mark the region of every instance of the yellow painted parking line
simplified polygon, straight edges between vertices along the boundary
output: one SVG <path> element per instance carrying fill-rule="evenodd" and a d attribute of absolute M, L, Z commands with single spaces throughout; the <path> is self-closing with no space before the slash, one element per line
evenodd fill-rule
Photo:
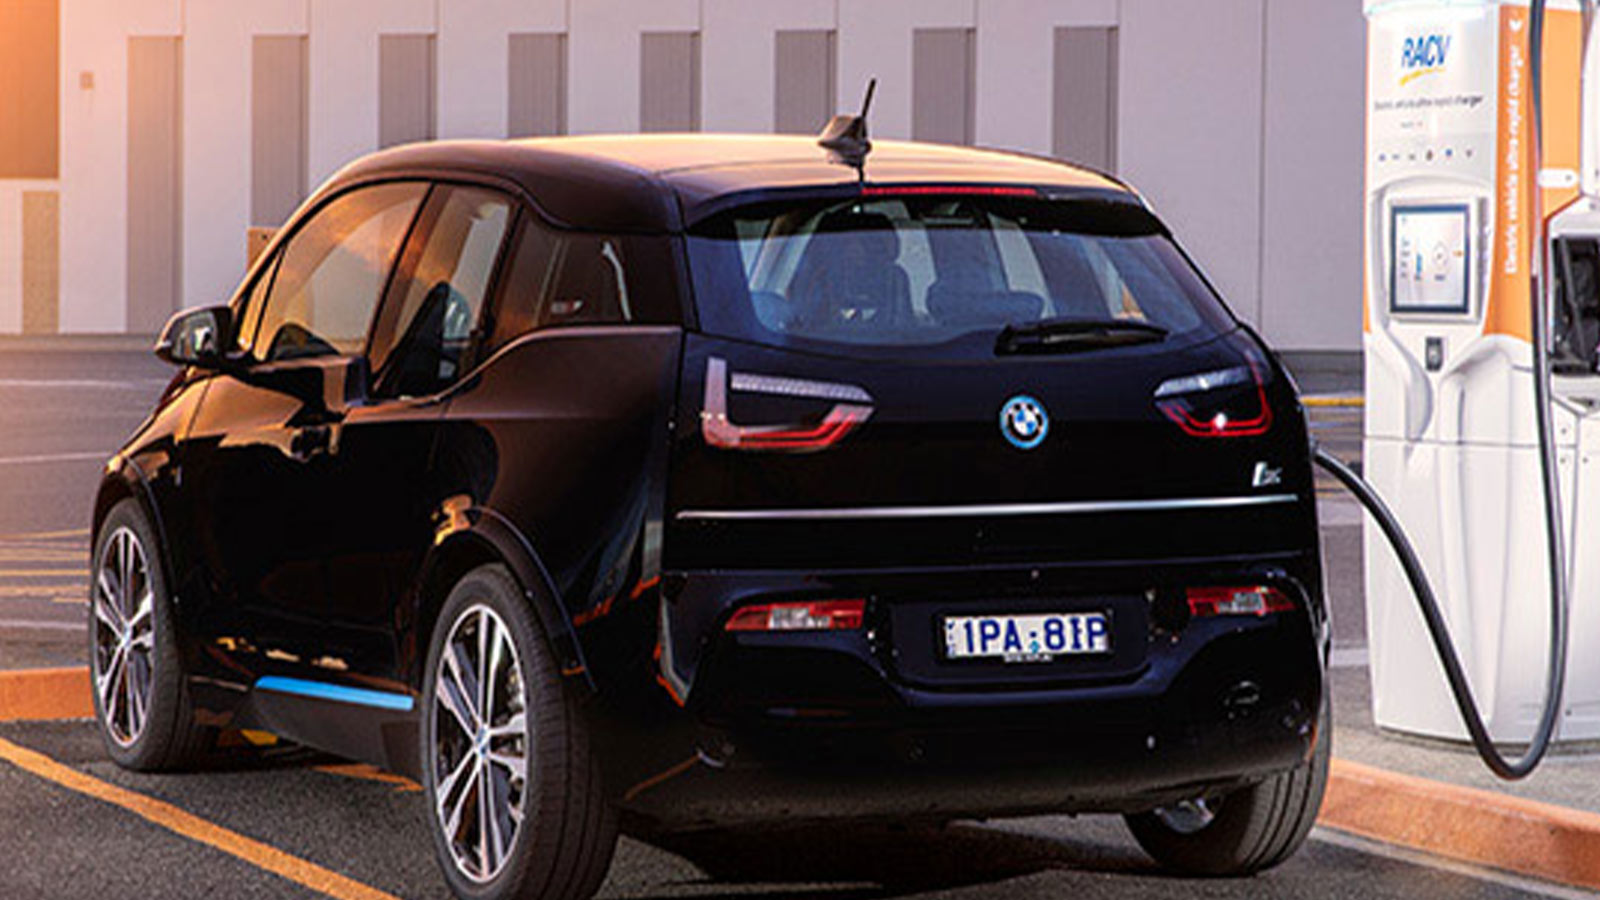
<path fill-rule="evenodd" d="M 1328 396 L 1305 396 L 1301 398 L 1303 406 L 1319 408 L 1359 408 L 1364 407 L 1364 398 L 1360 397 Z"/>
<path fill-rule="evenodd" d="M 88 571 L 82 568 L 60 569 L 0 569 L 0 578 L 54 577 L 73 576 L 87 578 Z"/>
<path fill-rule="evenodd" d="M 68 594 L 67 593 L 51 595 L 48 598 L 49 602 L 57 604 L 82 605 L 87 605 L 88 601 L 86 597 L 76 594 Z"/>
<path fill-rule="evenodd" d="M 68 667 L 64 668 L 11 670 L 0 671 L 0 722 L 28 720 L 62 720 L 87 718 L 93 715 L 93 703 L 89 671 L 87 667 Z"/>
<path fill-rule="evenodd" d="M 62 584 L 16 584 L 0 585 L 0 598 L 45 598 L 64 595 L 86 595 L 89 587 L 85 582 Z"/>
<path fill-rule="evenodd" d="M 314 766 L 314 771 L 346 777 L 394 785 L 398 792 L 418 792 L 422 790 L 422 786 L 406 777 L 384 771 L 367 764 L 352 763 Z"/>
<path fill-rule="evenodd" d="M 309 889 L 340 900 L 398 900 L 394 896 L 338 873 L 208 821 L 166 802 L 114 785 L 62 764 L 47 756 L 0 738 L 0 759 L 64 788 L 121 808 L 173 833 L 221 851 L 252 865 Z"/>
<path fill-rule="evenodd" d="M 67 562 L 82 563 L 87 555 L 86 551 L 79 551 L 71 549 L 19 547 L 0 544 L 0 562 Z"/>
<path fill-rule="evenodd" d="M 31 532 L 0 534 L 0 541 L 55 540 L 69 538 L 87 538 L 90 534 L 89 529 L 66 530 Z"/>

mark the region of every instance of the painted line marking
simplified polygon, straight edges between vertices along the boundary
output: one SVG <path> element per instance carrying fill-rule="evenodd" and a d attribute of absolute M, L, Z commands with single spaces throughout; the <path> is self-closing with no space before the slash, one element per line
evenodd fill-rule
<path fill-rule="evenodd" d="M 86 622 L 70 622 L 55 620 L 43 620 L 11 619 L 0 619 L 0 630 L 41 630 L 83 632 L 87 630 Z"/>
<path fill-rule="evenodd" d="M 1593 900 L 1595 895 L 1591 892 L 1553 884 L 1458 861 L 1350 834 L 1319 825 L 1311 833 L 1311 839 L 1344 849 L 1470 878 L 1530 894 L 1562 900 Z"/>
<path fill-rule="evenodd" d="M 351 763 L 313 766 L 313 770 L 327 774 L 394 785 L 396 792 L 405 793 L 421 792 L 422 786 L 406 777 L 385 771 L 368 764 Z"/>
<path fill-rule="evenodd" d="M 0 585 L 0 598 L 21 598 L 47 597 L 71 594 L 86 594 L 88 590 L 88 582 L 74 582 L 70 583 L 22 584 Z"/>
<path fill-rule="evenodd" d="M 123 809 L 175 834 L 208 846 L 309 889 L 340 900 L 398 900 L 394 896 L 338 873 L 203 819 L 168 803 L 106 782 L 60 763 L 49 757 L 0 738 L 0 758 L 40 778 L 72 791 Z"/>
<path fill-rule="evenodd" d="M 50 540 L 66 538 L 87 538 L 90 534 L 90 530 L 86 528 L 78 529 L 0 534 L 0 541 L 17 541 Z"/>
<path fill-rule="evenodd" d="M 0 721 L 45 720 L 53 721 L 88 718 L 93 716 L 93 698 L 88 667 L 81 667 L 0 671 Z"/>
<path fill-rule="evenodd" d="M 114 454 L 110 452 L 94 452 L 87 451 L 59 454 L 6 457 L 0 457 L 0 465 L 16 465 L 39 464 L 95 460 L 104 461 L 110 459 Z"/>
<path fill-rule="evenodd" d="M 89 572 L 83 568 L 63 569 L 38 569 L 24 568 L 22 569 L 0 569 L 0 578 L 19 578 L 60 577 L 69 576 L 87 578 Z"/>
<path fill-rule="evenodd" d="M 1364 398 L 1351 396 L 1317 395 L 1302 396 L 1301 401 L 1303 406 L 1318 408 L 1359 408 L 1364 407 Z"/>
<path fill-rule="evenodd" d="M 1457 860 L 1576 887 L 1600 888 L 1600 814 L 1567 808 L 1489 791 L 1404 774 L 1335 758 L 1318 823 L 1351 834 Z"/>

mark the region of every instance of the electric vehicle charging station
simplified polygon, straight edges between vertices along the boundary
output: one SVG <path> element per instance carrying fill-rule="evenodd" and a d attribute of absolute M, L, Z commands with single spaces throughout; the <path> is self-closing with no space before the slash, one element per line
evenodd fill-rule
<path fill-rule="evenodd" d="M 1553 627 L 1536 393 L 1531 264 L 1543 209 L 1550 213 L 1553 254 L 1548 255 L 1556 350 L 1550 416 L 1559 474 L 1562 543 L 1568 548 L 1569 652 L 1558 734 L 1561 740 L 1600 739 L 1600 556 L 1584 552 L 1600 527 L 1600 375 L 1595 372 L 1597 260 L 1600 256 L 1600 207 L 1580 197 L 1580 183 L 1593 184 L 1593 160 L 1580 161 L 1580 138 L 1597 120 L 1583 105 L 1585 16 L 1577 0 L 1550 0 L 1544 19 L 1541 155 L 1535 156 L 1530 7 L 1526 0 L 1402 0 L 1369 5 L 1365 311 L 1365 477 L 1390 504 L 1438 591 L 1442 612 L 1488 732 L 1499 742 L 1528 742 L 1544 708 Z M 1381 531 L 1370 518 L 1365 526 L 1365 588 L 1374 721 L 1383 729 L 1444 738 L 1468 737 L 1412 589 Z M 1542 189 L 1535 205 L 1531 179 Z"/>

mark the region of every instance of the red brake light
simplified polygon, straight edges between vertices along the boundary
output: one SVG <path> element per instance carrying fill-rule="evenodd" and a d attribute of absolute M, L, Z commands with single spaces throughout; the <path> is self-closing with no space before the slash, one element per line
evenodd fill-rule
<path fill-rule="evenodd" d="M 1185 433 L 1195 437 L 1224 438 L 1262 435 L 1271 428 L 1272 412 L 1266 393 L 1265 381 L 1256 362 L 1252 360 L 1247 365 L 1167 381 L 1157 388 L 1155 405 Z"/>
<path fill-rule="evenodd" d="M 1243 587 L 1192 587 L 1187 590 L 1187 600 L 1191 615 L 1196 618 L 1223 615 L 1246 615 L 1263 616 L 1271 613 L 1291 611 L 1295 607 L 1288 595 L 1275 588 L 1267 586 L 1247 586 Z"/>
<path fill-rule="evenodd" d="M 825 630 L 854 630 L 860 628 L 864 619 L 865 599 L 848 599 L 764 604 L 757 604 L 738 609 L 728 622 L 724 630 L 732 632 L 816 631 Z"/>
<path fill-rule="evenodd" d="M 861 193 L 863 197 L 904 196 L 925 195 L 969 195 L 1037 198 L 1042 195 L 1036 188 L 1010 185 L 871 185 L 863 188 Z"/>
<path fill-rule="evenodd" d="M 707 365 L 701 434 L 709 445 L 724 449 L 804 452 L 824 449 L 837 443 L 867 420 L 873 413 L 872 398 L 864 389 L 854 385 L 736 372 L 730 374 L 725 359 L 711 358 Z M 741 425 L 731 421 L 728 412 L 729 392 L 739 392 L 830 401 L 833 405 L 820 421 L 811 424 Z"/>

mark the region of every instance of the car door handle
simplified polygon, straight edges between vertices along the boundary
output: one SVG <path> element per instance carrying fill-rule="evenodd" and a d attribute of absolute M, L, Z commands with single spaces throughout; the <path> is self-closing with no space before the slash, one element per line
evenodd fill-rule
<path fill-rule="evenodd" d="M 333 444 L 333 428 L 327 425 L 304 427 L 296 431 L 290 441 L 290 453 L 295 459 L 305 462 L 318 455 L 330 452 Z"/>

